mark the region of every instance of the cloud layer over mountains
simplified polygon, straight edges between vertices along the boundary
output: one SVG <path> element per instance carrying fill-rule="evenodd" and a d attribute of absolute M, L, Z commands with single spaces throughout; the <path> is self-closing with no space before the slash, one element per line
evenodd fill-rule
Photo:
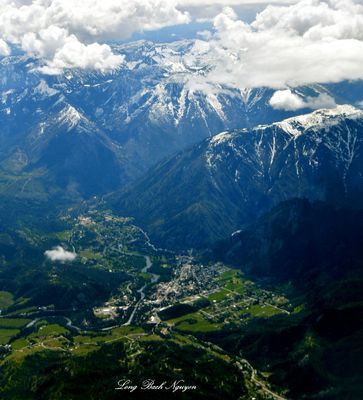
<path fill-rule="evenodd" d="M 279 90 L 274 93 L 269 102 L 272 107 L 276 109 L 289 111 L 293 111 L 306 108 L 310 109 L 333 108 L 337 106 L 334 99 L 326 93 L 322 93 L 315 97 L 306 96 L 306 99 L 303 98 L 289 89 L 284 90 Z"/>
<path fill-rule="evenodd" d="M 204 33 L 203 40 L 198 40 L 192 52 L 185 59 L 192 64 L 204 59 L 211 67 L 206 75 L 196 77 L 194 84 L 198 86 L 216 82 L 235 87 L 270 87 L 279 90 L 306 84 L 336 82 L 348 79 L 363 79 L 363 11 L 362 0 L 304 0 L 297 2 L 287 0 L 275 5 L 270 1 L 263 11 L 258 14 L 252 23 L 243 22 L 231 7 L 225 7 L 213 20 L 213 30 L 208 34 Z M 29 54 L 45 61 L 41 71 L 50 74 L 61 73 L 64 68 L 80 68 L 107 71 L 119 67 L 124 61 L 123 56 L 112 52 L 108 42 L 124 39 L 136 32 L 160 29 L 164 27 L 190 23 L 193 19 L 193 10 L 207 5 L 205 0 L 80 0 L 76 2 L 69 0 L 0 0 L 0 54 L 9 55 L 9 45 L 17 45 Z M 216 0 L 208 3 L 219 7 L 230 5 L 260 4 L 262 0 Z"/>
<path fill-rule="evenodd" d="M 259 13 L 253 23 L 247 24 L 240 20 L 231 8 L 227 8 L 214 19 L 215 34 L 209 42 L 210 59 L 215 58 L 215 68 L 209 75 L 209 79 L 240 87 L 262 87 L 283 88 L 315 83 L 337 82 L 347 79 L 363 79 L 363 71 L 361 67 L 363 60 L 363 6 L 350 0 L 304 0 L 289 6 L 268 6 L 263 12 Z"/>
<path fill-rule="evenodd" d="M 127 38 L 135 32 L 146 30 L 155 30 L 167 26 L 187 23 L 191 20 L 188 14 L 177 9 L 173 1 L 167 0 L 130 0 L 126 1 L 102 0 L 35 0 L 31 1 L 23 0 L 0 0 L 0 37 L 9 43 L 18 45 L 29 54 L 46 59 L 45 73 L 57 73 L 64 68 L 91 68 L 103 71 L 116 68 L 122 61 L 122 57 L 112 54 L 111 48 L 106 44 L 97 43 L 111 40 L 119 40 Z M 3 47 L 0 42 L 0 52 Z"/>

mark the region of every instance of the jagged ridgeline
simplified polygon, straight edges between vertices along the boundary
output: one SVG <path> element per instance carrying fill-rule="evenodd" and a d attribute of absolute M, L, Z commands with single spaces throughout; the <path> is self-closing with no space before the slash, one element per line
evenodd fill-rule
<path fill-rule="evenodd" d="M 351 105 L 343 105 L 310 113 L 311 109 L 280 110 L 269 104 L 274 91 L 266 88 L 242 89 L 203 81 L 212 67 L 203 58 L 187 57 L 196 41 L 158 44 L 142 41 L 112 46 L 113 53 L 125 56 L 125 62 L 116 71 L 104 73 L 68 69 L 58 76 L 43 76 L 37 69 L 39 61 L 23 55 L 5 56 L 0 61 L 0 398 L 9 399 L 89 399 L 144 398 L 170 399 L 172 393 L 155 391 L 144 396 L 114 390 L 122 376 L 139 383 L 148 378 L 171 381 L 181 378 L 199 390 L 180 393 L 180 399 L 288 399 L 362 400 L 362 300 L 363 111 Z M 332 85 L 314 85 L 291 89 L 304 106 L 323 95 L 338 104 L 360 104 L 363 82 L 343 82 Z"/>
<path fill-rule="evenodd" d="M 338 206 L 358 207 L 362 205 L 363 195 L 363 154 L 362 150 L 363 132 L 363 112 L 350 106 L 340 106 L 335 109 L 318 111 L 270 125 L 221 133 L 162 162 L 150 170 L 146 176 L 114 198 L 115 208 L 124 215 L 133 215 L 159 243 L 173 247 L 203 247 L 229 235 L 243 226 L 254 221 L 258 216 L 280 202 L 294 197 L 325 201 Z"/>
<path fill-rule="evenodd" d="M 221 131 L 254 126 L 261 123 L 271 123 L 309 110 L 285 111 L 274 109 L 269 103 L 274 90 L 264 88 L 242 89 L 215 84 L 197 85 L 198 77 L 203 77 L 210 69 L 208 61 L 201 59 L 191 62 L 188 56 L 194 45 L 193 40 L 164 44 L 158 44 L 142 41 L 113 47 L 114 53 L 125 55 L 125 63 L 116 71 L 105 73 L 76 70 L 69 70 L 58 76 L 43 75 L 35 69 L 40 61 L 22 55 L 3 57 L 0 61 L 0 88 L 2 95 L 0 105 L 1 134 L 0 139 L 0 178 L 4 185 L 2 192 L 15 196 L 56 201 L 60 198 L 87 198 L 116 190 L 139 177 L 150 167 L 164 158 Z M 361 84 L 344 83 L 327 86 L 315 85 L 299 88 L 299 94 L 302 98 L 327 94 L 339 103 L 355 103 L 359 100 Z"/>

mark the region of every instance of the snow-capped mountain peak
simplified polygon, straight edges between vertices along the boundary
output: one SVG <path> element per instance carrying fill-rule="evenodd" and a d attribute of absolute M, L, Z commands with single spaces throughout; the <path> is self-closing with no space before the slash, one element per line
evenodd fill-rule
<path fill-rule="evenodd" d="M 292 136 L 295 137 L 299 136 L 303 131 L 312 130 L 320 130 L 320 129 L 338 124 L 343 119 L 350 119 L 361 118 L 363 115 L 363 111 L 350 105 L 339 105 L 335 108 L 331 109 L 323 109 L 312 112 L 312 113 L 290 118 L 275 124 L 279 127 Z"/>
<path fill-rule="evenodd" d="M 341 106 L 331 110 L 322 110 L 266 126 L 223 132 L 155 166 L 145 178 L 129 189 L 119 202 L 120 209 L 130 215 L 140 216 L 147 227 L 158 240 L 167 243 L 176 231 L 183 232 L 183 240 L 188 240 L 190 245 L 206 244 L 205 232 L 211 232 L 215 241 L 230 234 L 279 202 L 294 198 L 306 198 L 312 201 L 326 201 L 337 205 L 356 204 L 361 207 L 363 195 L 363 112 L 350 106 Z M 175 192 L 179 201 L 175 203 Z"/>
<path fill-rule="evenodd" d="M 289 120 L 285 119 L 300 114 L 302 110 L 288 111 L 274 109 L 270 104 L 274 89 L 256 88 L 245 89 L 206 81 L 205 76 L 212 64 L 202 51 L 197 52 L 201 57 L 194 57 L 193 46 L 203 46 L 203 42 L 185 41 L 164 44 L 141 41 L 112 47 L 114 53 L 124 56 L 125 62 L 119 69 L 108 73 L 74 69 L 65 71 L 63 75 L 55 76 L 42 75 L 36 67 L 37 60 L 25 57 L 3 57 L 0 61 L 0 90 L 1 148 L 7 148 L 10 152 L 19 147 L 25 152 L 24 143 L 41 140 L 65 133 L 95 133 L 105 139 L 127 156 L 120 158 L 126 175 L 125 182 L 134 179 L 163 158 L 221 132 L 228 131 L 233 133 L 217 135 L 214 141 L 210 142 L 210 146 L 220 146 L 234 136 L 234 129 L 240 135 L 243 129 L 284 120 L 276 127 L 285 132 L 286 141 L 296 139 L 306 127 L 319 127 L 321 123 L 332 124 L 338 119 L 337 114 L 352 117 L 361 111 L 343 105 L 334 110 L 319 111 L 310 115 Z M 338 89 L 339 97 L 334 95 L 334 89 L 316 85 L 299 89 L 299 97 L 317 97 L 321 93 L 327 93 L 339 103 L 343 102 L 349 90 L 344 86 Z M 257 156 L 263 153 L 258 143 L 253 150 Z M 362 98 L 356 98 L 352 103 L 358 103 Z M 258 128 L 260 133 L 264 130 L 262 125 Z M 270 164 L 275 152 L 271 152 Z M 216 161 L 211 157 L 211 165 Z"/>
<path fill-rule="evenodd" d="M 60 123 L 63 124 L 67 125 L 67 129 L 70 130 L 77 126 L 80 121 L 81 121 L 82 117 L 81 113 L 72 106 L 68 105 L 61 111 L 58 118 Z"/>

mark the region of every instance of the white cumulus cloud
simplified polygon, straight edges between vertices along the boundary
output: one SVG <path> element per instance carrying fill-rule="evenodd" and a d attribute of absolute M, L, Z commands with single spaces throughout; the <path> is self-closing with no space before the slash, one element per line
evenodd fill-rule
<path fill-rule="evenodd" d="M 301 97 L 293 93 L 289 89 L 276 91 L 270 99 L 269 103 L 273 108 L 278 109 L 290 111 L 299 109 L 304 108 L 305 104 Z"/>
<path fill-rule="evenodd" d="M 123 61 L 123 57 L 119 55 L 114 55 L 110 47 L 105 44 L 94 43 L 87 45 L 80 42 L 75 35 L 69 35 L 65 29 L 52 26 L 43 30 L 36 34 L 32 32 L 24 35 L 21 44 L 23 49 L 29 54 L 38 57 L 45 58 L 47 64 L 40 69 L 47 74 L 56 74 L 61 73 L 64 68 L 72 68 L 95 69 L 103 72 L 117 68 Z"/>
<path fill-rule="evenodd" d="M 322 93 L 315 97 L 309 96 L 304 99 L 297 94 L 293 93 L 289 88 L 285 90 L 279 90 L 274 93 L 269 102 L 272 107 L 276 109 L 289 111 L 293 111 L 305 108 L 315 109 L 326 108 L 332 108 L 336 107 L 335 101 L 332 97 L 325 93 Z"/>
<path fill-rule="evenodd" d="M 56 262 L 54 261 L 65 262 L 71 262 L 75 260 L 77 256 L 77 254 L 73 252 L 66 251 L 62 246 L 58 246 L 54 248 L 55 249 L 45 251 L 45 256 L 50 260 Z"/>
<path fill-rule="evenodd" d="M 252 12 L 262 8 L 268 4 L 292 4 L 297 2 L 299 0 L 177 0 L 178 8 L 188 11 L 193 18 L 201 22 L 211 21 L 216 14 L 222 11 L 223 7 L 232 6 L 239 10 L 243 15 L 246 10 L 250 10 Z"/>
<path fill-rule="evenodd" d="M 10 50 L 7 44 L 4 40 L 0 39 L 0 56 L 6 56 L 10 54 Z"/>
<path fill-rule="evenodd" d="M 213 5 L 230 6 L 241 6 L 245 5 L 249 6 L 255 4 L 267 4 L 276 3 L 281 4 L 285 3 L 289 4 L 298 2 L 295 0 L 241 0 L 177 0 L 178 5 L 186 7 L 189 6 L 209 6 Z"/>
<path fill-rule="evenodd" d="M 116 68 L 122 61 L 122 56 L 112 54 L 111 48 L 105 42 L 111 40 L 119 40 L 127 38 L 134 33 L 149 30 L 155 30 L 168 26 L 187 23 L 191 20 L 188 12 L 177 9 L 175 1 L 165 0 L 54 0 L 0 0 L 0 36 L 6 42 L 20 46 L 30 54 L 45 59 L 44 71 L 51 73 L 58 73 L 64 68 L 89 68 L 104 71 Z"/>
<path fill-rule="evenodd" d="M 194 56 L 200 65 L 201 57 L 208 63 L 208 73 L 203 77 L 197 76 L 195 85 L 207 86 L 209 82 L 244 88 L 249 87 L 269 87 L 277 90 L 315 83 L 330 83 L 363 78 L 363 4 L 361 0 L 172 0 L 0 0 L 0 54 L 5 55 L 9 53 L 9 45 L 17 45 L 29 54 L 44 60 L 43 72 L 53 74 L 61 73 L 65 68 L 81 68 L 105 71 L 115 69 L 123 63 L 123 57 L 114 53 L 107 43 L 127 38 L 136 32 L 148 31 L 191 22 L 193 17 L 207 15 L 214 10 L 219 13 L 213 19 L 214 26 L 210 33 L 202 32 L 196 47 L 188 56 L 188 63 Z M 230 6 L 235 6 L 239 11 L 242 6 L 263 9 L 251 23 L 244 22 Z M 201 47 L 203 54 L 197 54 Z"/>
<path fill-rule="evenodd" d="M 207 77 L 210 81 L 223 83 L 239 87 L 269 87 L 278 89 L 316 83 L 338 82 L 347 79 L 363 79 L 363 7 L 360 1 L 346 0 L 303 0 L 293 5 L 270 5 L 257 15 L 255 20 L 250 24 L 241 21 L 231 7 L 227 7 L 214 20 L 215 35 L 208 42 L 207 56 L 213 61 L 214 67 Z"/>

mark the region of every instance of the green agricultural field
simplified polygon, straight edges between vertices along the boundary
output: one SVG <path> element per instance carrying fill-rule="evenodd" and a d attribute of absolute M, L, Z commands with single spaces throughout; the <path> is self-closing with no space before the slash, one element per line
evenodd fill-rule
<path fill-rule="evenodd" d="M 119 253 L 114 253 L 111 258 L 109 255 L 109 260 L 111 261 L 110 265 L 114 271 L 129 271 L 133 269 L 138 271 L 142 270 L 145 266 L 145 260 L 143 256 L 133 255 L 127 255 Z"/>
<path fill-rule="evenodd" d="M 211 295 L 208 296 L 208 299 L 211 301 L 218 301 L 216 302 L 222 301 L 231 296 L 233 295 L 228 291 L 224 289 L 221 289 L 223 290 L 211 294 Z"/>
<path fill-rule="evenodd" d="M 220 278 L 219 276 L 219 281 L 222 286 L 230 291 L 235 292 L 239 294 L 244 294 L 246 287 L 245 283 L 246 283 L 242 277 L 240 272 L 235 270 L 230 270 L 221 274 Z"/>
<path fill-rule="evenodd" d="M 38 310 L 38 308 L 33 306 L 34 307 L 27 307 L 18 309 L 12 312 L 8 313 L 7 314 L 8 318 L 10 316 L 15 316 L 19 315 L 23 313 L 29 313 L 34 312 Z"/>
<path fill-rule="evenodd" d="M 144 331 L 142 327 L 136 326 L 122 326 L 111 330 L 111 332 L 113 336 L 122 335 L 141 334 L 145 332 Z"/>
<path fill-rule="evenodd" d="M 144 330 L 140 327 L 128 326 L 121 326 L 105 332 L 101 333 L 97 333 L 86 335 L 78 335 L 73 338 L 76 343 L 80 344 L 84 343 L 93 344 L 101 344 L 105 342 L 130 335 L 135 335 L 144 334 Z"/>
<path fill-rule="evenodd" d="M 10 339 L 19 333 L 21 331 L 18 329 L 8 329 L 0 328 L 0 345 L 3 345 L 9 343 Z"/>
<path fill-rule="evenodd" d="M 51 337 L 63 335 L 69 333 L 67 329 L 60 325 L 56 324 L 44 324 L 40 325 L 37 331 L 33 333 L 28 336 L 29 338 L 34 339 L 42 337 Z"/>
<path fill-rule="evenodd" d="M 225 285 L 225 288 L 233 292 L 235 292 L 242 295 L 245 291 L 245 286 L 243 282 L 239 279 L 237 278 L 233 278 L 232 280 Z"/>
<path fill-rule="evenodd" d="M 235 270 L 231 269 L 231 270 L 226 271 L 221 274 L 219 278 L 219 280 L 221 283 L 225 283 L 237 277 L 241 274 L 240 271 Z"/>
<path fill-rule="evenodd" d="M 89 335 L 78 335 L 73 338 L 74 347 L 72 351 L 79 356 L 83 356 L 93 351 L 99 350 L 100 346 L 105 344 L 110 343 L 121 341 L 127 342 L 134 339 L 139 339 L 145 335 L 144 330 L 140 327 L 127 326 L 123 326 L 111 330 L 101 334 Z"/>
<path fill-rule="evenodd" d="M 163 339 L 159 336 L 154 334 L 152 334 L 150 335 L 141 336 L 141 337 L 137 339 L 142 342 L 145 341 L 145 342 L 150 341 L 161 341 L 165 339 Z"/>
<path fill-rule="evenodd" d="M 68 242 L 70 240 L 72 233 L 72 231 L 68 230 L 64 231 L 55 233 L 55 237 L 59 240 Z"/>
<path fill-rule="evenodd" d="M 12 347 L 15 352 L 9 357 L 13 357 L 20 359 L 35 352 L 41 351 L 45 348 L 52 350 L 63 350 L 69 347 L 70 341 L 62 336 L 63 335 L 69 333 L 69 331 L 63 327 L 57 324 L 49 324 L 44 320 L 38 321 L 36 327 L 39 329 L 25 337 L 20 338 L 11 343 Z M 4 333 L 4 340 L 9 339 L 20 332 L 20 330 L 0 329 L 0 336 L 3 331 Z"/>
<path fill-rule="evenodd" d="M 252 305 L 246 310 L 251 316 L 259 318 L 266 318 L 271 317 L 278 314 L 280 314 L 283 312 L 278 309 L 269 305 Z"/>
<path fill-rule="evenodd" d="M 198 312 L 194 313 L 188 314 L 176 319 L 168 321 L 169 323 L 173 323 L 178 330 L 183 331 L 196 333 L 199 332 L 208 332 L 220 329 L 222 325 L 216 323 L 212 323 L 208 321 Z"/>
<path fill-rule="evenodd" d="M 100 253 L 94 252 L 94 251 L 90 249 L 85 249 L 87 250 L 83 250 L 80 252 L 80 256 L 89 259 L 94 260 L 98 260 L 102 258 L 102 255 Z"/>
<path fill-rule="evenodd" d="M 0 318 L 0 328 L 21 328 L 23 327 L 31 321 L 32 320 L 27 319 L 15 318 Z"/>
<path fill-rule="evenodd" d="M 24 348 L 28 346 L 29 344 L 29 342 L 25 339 L 23 337 L 12 342 L 12 346 L 13 350 L 19 350 Z"/>

